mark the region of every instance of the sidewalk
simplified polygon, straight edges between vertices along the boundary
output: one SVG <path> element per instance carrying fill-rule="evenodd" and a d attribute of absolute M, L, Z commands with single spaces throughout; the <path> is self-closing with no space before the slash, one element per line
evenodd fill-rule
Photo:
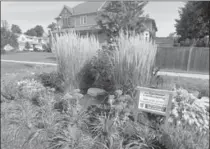
<path fill-rule="evenodd" d="M 188 73 L 184 73 L 168 72 L 161 71 L 157 73 L 159 74 L 157 75 L 168 76 L 173 76 L 184 77 L 193 78 L 202 79 L 209 80 L 209 75 L 196 74 Z M 57 66 L 57 64 L 55 63 L 50 63 L 38 62 L 22 61 L 6 60 L 2 60 L 1 58 L 1 62 L 9 62 L 16 63 L 29 64 L 40 65 L 44 65 Z"/>

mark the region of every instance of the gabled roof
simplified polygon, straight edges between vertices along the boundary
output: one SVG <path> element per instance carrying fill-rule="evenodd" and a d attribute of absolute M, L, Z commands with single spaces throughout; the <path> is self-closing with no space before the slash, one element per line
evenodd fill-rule
<path fill-rule="evenodd" d="M 73 8 L 73 15 L 76 15 L 90 13 L 97 12 L 102 6 L 102 4 L 103 6 L 105 2 L 104 1 L 98 2 L 100 1 L 92 1 L 90 2 L 85 2 L 78 5 Z"/>
<path fill-rule="evenodd" d="M 145 22 L 151 22 L 153 25 L 156 31 L 157 31 L 157 27 L 154 19 L 153 19 L 146 17 L 138 17 Z"/>
<path fill-rule="evenodd" d="M 59 15 L 58 18 L 57 16 L 58 19 L 61 14 L 64 8 L 65 8 L 71 13 L 73 14 L 71 15 L 77 15 L 84 14 L 93 13 L 99 11 L 105 3 L 107 1 L 100 1 L 102 2 L 97 1 L 93 1 L 89 2 L 90 1 L 79 4 L 72 8 L 69 7 L 65 5 L 64 6 Z"/>

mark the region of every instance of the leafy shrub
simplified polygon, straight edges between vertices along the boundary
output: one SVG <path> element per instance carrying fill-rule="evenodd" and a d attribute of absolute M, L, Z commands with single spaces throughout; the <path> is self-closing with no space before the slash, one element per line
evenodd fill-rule
<path fill-rule="evenodd" d="M 208 149 L 209 147 L 209 133 L 204 134 L 199 131 L 200 130 L 196 130 L 193 128 L 189 127 L 188 130 L 184 128 L 181 125 L 180 127 L 170 126 L 167 130 L 168 134 L 171 136 L 172 144 L 173 148 L 176 149 Z"/>
<path fill-rule="evenodd" d="M 58 70 L 62 75 L 64 79 L 65 84 L 69 85 L 68 86 L 72 85 L 74 87 L 78 88 L 78 83 L 76 79 L 76 76 L 87 60 L 89 60 L 95 55 L 97 50 L 100 49 L 99 43 L 97 39 L 93 36 L 79 36 L 81 35 L 74 33 L 76 32 L 73 32 L 69 33 L 59 37 L 57 36 L 53 43 L 52 49 L 56 56 L 58 65 Z"/>
<path fill-rule="evenodd" d="M 194 128 L 197 130 L 205 132 L 208 131 L 209 123 L 209 113 L 206 109 L 206 105 L 207 107 L 209 106 L 208 103 L 205 103 L 195 97 L 187 91 L 183 89 L 179 89 L 176 91 L 176 95 L 174 96 L 172 109 L 171 114 L 169 121 L 169 122 L 179 126 L 182 126 L 188 128 Z"/>
<path fill-rule="evenodd" d="M 115 83 L 113 79 L 113 74 L 112 70 L 113 68 L 111 60 L 108 51 L 104 49 L 100 50 L 98 50 L 98 54 L 89 61 L 87 61 L 87 62 L 78 74 L 79 86 L 79 87 L 82 92 L 82 93 L 86 93 L 89 88 L 94 87 L 103 89 L 109 92 L 114 91 L 115 89 Z"/>
<path fill-rule="evenodd" d="M 43 46 L 42 47 L 45 52 L 52 52 L 51 48 L 50 43 L 46 43 L 48 44 L 43 44 Z"/>
<path fill-rule="evenodd" d="M 49 87 L 53 88 L 57 91 L 60 92 L 64 92 L 65 87 L 64 84 L 64 80 L 61 74 L 57 72 L 45 73 L 47 72 L 40 74 L 37 76 L 37 79 L 41 81 L 41 82 L 45 87 Z"/>

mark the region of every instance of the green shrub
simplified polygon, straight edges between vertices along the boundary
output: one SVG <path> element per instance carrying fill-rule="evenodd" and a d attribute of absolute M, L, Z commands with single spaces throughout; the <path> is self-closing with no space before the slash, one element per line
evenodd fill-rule
<path fill-rule="evenodd" d="M 108 51 L 104 49 L 100 50 L 98 50 L 98 54 L 89 61 L 87 61 L 83 68 L 80 71 L 77 76 L 79 81 L 79 87 L 82 92 L 82 93 L 86 93 L 89 88 L 94 87 L 100 88 L 105 90 L 109 92 L 111 92 L 115 90 L 115 83 L 113 77 L 113 71 L 112 73 L 113 68 L 111 60 Z"/>
<path fill-rule="evenodd" d="M 48 44 L 43 44 L 43 46 L 42 47 L 45 52 L 52 52 L 51 48 L 50 43 L 46 43 Z"/>
<path fill-rule="evenodd" d="M 54 89 L 59 92 L 64 92 L 65 87 L 64 84 L 64 80 L 61 74 L 57 72 L 45 73 L 47 72 L 40 74 L 37 76 L 37 79 L 41 81 L 42 84 L 46 87 L 56 88 Z"/>

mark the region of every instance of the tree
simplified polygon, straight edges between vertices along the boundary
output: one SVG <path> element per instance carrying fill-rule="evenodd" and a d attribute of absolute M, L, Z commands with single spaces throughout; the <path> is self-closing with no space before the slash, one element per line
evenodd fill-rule
<path fill-rule="evenodd" d="M 197 39 L 202 38 L 207 35 L 209 35 L 209 21 L 208 14 L 210 10 L 208 8 L 209 2 L 207 1 L 190 1 L 186 3 L 185 7 L 181 8 L 181 10 L 179 10 L 180 19 L 175 19 L 176 23 L 175 25 L 177 34 L 181 35 L 181 39 L 179 40 L 184 40 L 188 38 L 191 39 Z"/>
<path fill-rule="evenodd" d="M 11 30 L 14 34 L 15 33 L 21 34 L 22 32 L 19 26 L 18 25 L 12 24 Z"/>
<path fill-rule="evenodd" d="M 1 49 L 3 49 L 5 45 L 9 44 L 14 47 L 16 48 L 18 47 L 17 36 L 8 29 L 8 24 L 6 20 L 3 24 L 2 22 L 1 33 Z"/>
<path fill-rule="evenodd" d="M 44 30 L 42 26 L 39 25 L 35 26 L 36 27 L 30 29 L 25 32 L 26 35 L 33 36 L 42 37 L 44 32 Z"/>
<path fill-rule="evenodd" d="M 28 41 L 27 43 L 26 41 L 25 45 L 25 49 L 29 50 L 31 47 Z"/>
<path fill-rule="evenodd" d="M 143 29 L 142 22 L 144 21 L 140 17 L 143 13 L 143 9 L 147 2 L 139 1 L 112 1 L 108 2 L 107 6 L 105 6 L 104 10 L 99 13 L 97 18 L 97 22 L 101 29 L 101 32 L 105 33 L 108 37 L 115 37 L 119 35 L 119 31 L 121 30 L 128 31 L 134 31 L 137 33 L 142 31 Z"/>
<path fill-rule="evenodd" d="M 42 37 L 44 32 L 44 30 L 42 26 L 38 25 L 36 26 L 35 26 L 34 30 L 36 31 L 37 35 L 37 37 Z"/>
<path fill-rule="evenodd" d="M 56 29 L 56 23 L 52 22 L 53 23 L 49 24 L 47 28 L 48 28 L 52 31 Z"/>
<path fill-rule="evenodd" d="M 33 28 L 28 30 L 25 32 L 26 35 L 31 36 L 37 36 L 37 33 Z"/>

